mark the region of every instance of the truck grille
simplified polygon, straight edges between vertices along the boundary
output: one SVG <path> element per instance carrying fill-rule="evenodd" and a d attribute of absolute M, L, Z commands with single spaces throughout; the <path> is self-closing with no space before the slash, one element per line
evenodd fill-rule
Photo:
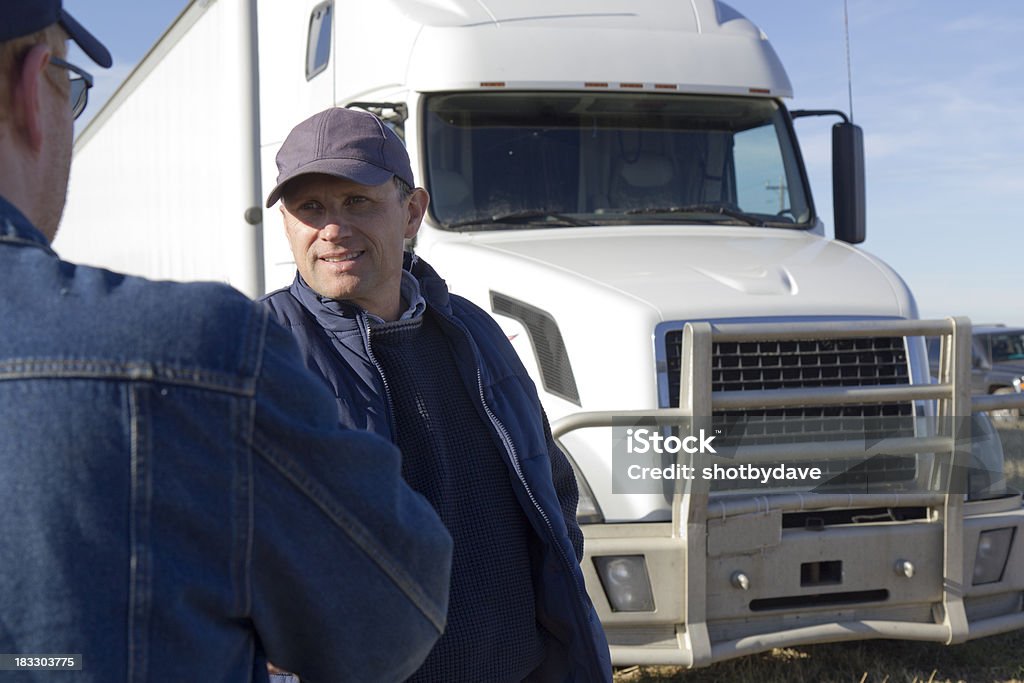
<path fill-rule="evenodd" d="M 896 385 L 909 383 L 909 370 L 904 341 L 900 336 L 853 339 L 796 341 L 718 342 L 713 344 L 712 391 L 743 391 L 795 388 Z M 724 432 L 719 441 L 724 445 L 813 441 L 843 438 L 873 438 L 913 429 L 913 404 L 903 403 L 717 412 L 712 416 L 715 426 Z M 835 460 L 804 464 L 823 468 L 824 480 L 847 485 L 868 482 L 889 483 L 913 480 L 916 472 L 915 459 L 910 456 L 877 456 L 866 462 Z M 665 336 L 668 395 L 671 408 L 679 406 L 682 330 L 669 330 Z M 715 482 L 714 490 L 730 489 L 731 482 Z M 862 432 L 851 435 L 851 424 Z"/>

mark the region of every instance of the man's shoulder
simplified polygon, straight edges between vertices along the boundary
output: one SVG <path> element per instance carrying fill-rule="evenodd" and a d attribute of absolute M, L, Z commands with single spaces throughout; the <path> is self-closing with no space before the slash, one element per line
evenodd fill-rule
<path fill-rule="evenodd" d="M 107 281 L 108 287 L 92 289 L 95 294 L 107 294 L 110 304 L 117 302 L 130 304 L 136 316 L 153 324 L 158 320 L 168 321 L 183 331 L 191 327 L 211 327 L 223 328 L 238 324 L 240 318 L 249 318 L 259 309 L 251 299 L 229 285 L 216 282 L 183 282 L 154 280 L 104 271 L 100 271 L 93 276 Z"/>
<path fill-rule="evenodd" d="M 257 304 L 269 313 L 270 318 L 275 322 L 288 330 L 296 341 L 304 356 L 316 355 L 321 352 L 313 350 L 315 345 L 311 343 L 310 338 L 322 336 L 322 331 L 314 316 L 303 304 L 296 295 L 291 286 L 278 289 L 257 299 Z"/>
<path fill-rule="evenodd" d="M 282 302 L 291 301 L 298 303 L 291 291 L 291 286 L 285 286 L 265 294 L 257 299 L 258 302 L 266 305 L 280 305 Z"/>
<path fill-rule="evenodd" d="M 497 334 L 505 338 L 499 326 L 487 311 L 463 296 L 451 292 L 443 278 L 430 264 L 420 257 L 406 254 L 407 263 L 420 285 L 422 293 L 429 305 L 463 323 L 474 337 L 480 334 Z"/>
<path fill-rule="evenodd" d="M 300 314 L 303 307 L 288 286 L 277 289 L 258 298 L 257 302 L 270 312 L 274 318 L 283 324 L 287 324 L 293 320 Z"/>
<path fill-rule="evenodd" d="M 466 330 L 480 352 L 483 360 L 488 367 L 493 380 L 511 374 L 523 376 L 527 374 L 519 358 L 508 337 L 496 320 L 485 310 L 471 301 L 458 295 L 451 295 L 450 304 L 452 317 L 459 321 Z"/>
<path fill-rule="evenodd" d="M 452 316 L 469 326 L 471 332 L 476 333 L 496 334 L 502 335 L 500 327 L 491 315 L 482 308 L 468 299 L 456 294 L 449 294 L 449 300 Z"/>
<path fill-rule="evenodd" d="M 248 297 L 226 284 L 211 282 L 188 283 L 152 280 L 97 268 L 62 263 L 63 281 L 61 300 L 69 304 L 65 320 L 75 328 L 94 331 L 88 338 L 76 340 L 84 353 L 115 358 L 135 358 L 142 362 L 199 367 L 231 373 L 249 365 L 260 347 L 267 315 Z"/>
<path fill-rule="evenodd" d="M 512 370 L 518 374 L 525 373 L 520 360 L 506 333 L 492 315 L 472 301 L 457 295 L 451 295 L 451 308 L 453 316 L 461 322 L 485 357 L 493 361 L 499 359 Z"/>

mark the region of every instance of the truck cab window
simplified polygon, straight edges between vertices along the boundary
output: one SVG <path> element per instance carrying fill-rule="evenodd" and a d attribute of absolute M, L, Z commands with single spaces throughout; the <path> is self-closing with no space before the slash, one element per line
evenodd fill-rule
<path fill-rule="evenodd" d="M 777 216 L 787 216 L 791 212 L 787 172 L 779 146 L 779 141 L 773 125 L 770 123 L 736 133 L 733 139 L 733 155 L 735 160 L 737 204 L 746 210 L 761 214 L 773 214 Z"/>
<path fill-rule="evenodd" d="M 564 225 L 680 223 L 709 223 L 808 228 L 813 219 L 804 176 L 779 103 L 771 100 L 734 97 L 603 93 L 443 93 L 426 98 L 424 158 L 428 160 L 427 186 L 432 196 L 431 212 L 442 227 L 483 230 L 514 222 L 522 227 Z"/>
<path fill-rule="evenodd" d="M 333 4 L 333 0 L 328 0 L 319 4 L 312 10 L 310 18 L 307 43 L 306 62 L 306 81 L 310 80 L 325 70 L 329 62 L 331 49 L 331 40 Z"/>

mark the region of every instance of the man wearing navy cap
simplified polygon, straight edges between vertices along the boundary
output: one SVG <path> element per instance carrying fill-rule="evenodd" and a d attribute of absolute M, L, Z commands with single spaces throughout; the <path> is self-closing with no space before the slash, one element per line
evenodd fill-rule
<path fill-rule="evenodd" d="M 304 683 L 402 679 L 416 670 L 442 631 L 446 616 L 451 539 L 429 504 L 402 481 L 398 450 L 377 436 L 339 428 L 329 392 L 305 369 L 289 334 L 270 320 L 266 310 L 224 285 L 158 283 L 64 262 L 50 248 L 62 212 L 69 171 L 73 120 L 85 106 L 91 75 L 63 59 L 69 38 L 101 67 L 112 63 L 108 51 L 54 0 L 0 0 L 0 672 L 19 670 L 16 680 L 64 680 L 54 670 L 77 670 L 68 681 L 268 681 L 267 659 L 300 675 Z"/>
<path fill-rule="evenodd" d="M 332 107 L 295 126 L 277 154 L 279 177 L 267 200 L 268 208 L 280 199 L 284 226 L 298 270 L 294 283 L 264 299 L 278 320 L 292 330 L 309 365 L 331 389 L 342 423 L 387 437 L 401 448 L 403 477 L 435 507 L 453 536 L 454 552 L 447 630 L 411 681 L 596 683 L 611 678 L 607 642 L 586 592 L 580 567 L 583 539 L 575 517 L 578 492 L 570 463 L 554 443 L 534 385 L 505 335 L 485 311 L 449 292 L 443 280 L 425 262 L 404 251 L 404 241 L 415 236 L 430 200 L 426 191 L 415 186 L 408 153 L 399 137 L 372 113 Z"/>

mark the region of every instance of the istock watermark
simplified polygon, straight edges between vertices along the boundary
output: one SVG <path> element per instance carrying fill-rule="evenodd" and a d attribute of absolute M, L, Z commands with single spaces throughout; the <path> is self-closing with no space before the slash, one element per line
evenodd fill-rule
<path fill-rule="evenodd" d="M 691 454 L 700 453 L 718 453 L 712 445 L 715 435 L 707 435 L 705 429 L 700 429 L 699 435 L 692 435 L 681 437 L 671 434 L 665 436 L 656 429 L 642 428 L 626 428 L 627 444 L 627 453 L 634 454 L 646 454 L 651 452 L 659 454 L 669 453 L 676 454 L 683 452 Z"/>
<path fill-rule="evenodd" d="M 987 419 L 977 417 L 957 418 L 922 417 L 909 414 L 866 417 L 824 414 L 810 415 L 761 415 L 686 418 L 661 416 L 623 417 L 612 422 L 612 492 L 618 494 L 661 494 L 667 497 L 687 488 L 687 482 L 706 481 L 711 492 L 746 493 L 780 492 L 881 493 L 936 491 L 962 492 L 971 497 L 998 494 L 1005 486 L 1002 449 Z"/>

